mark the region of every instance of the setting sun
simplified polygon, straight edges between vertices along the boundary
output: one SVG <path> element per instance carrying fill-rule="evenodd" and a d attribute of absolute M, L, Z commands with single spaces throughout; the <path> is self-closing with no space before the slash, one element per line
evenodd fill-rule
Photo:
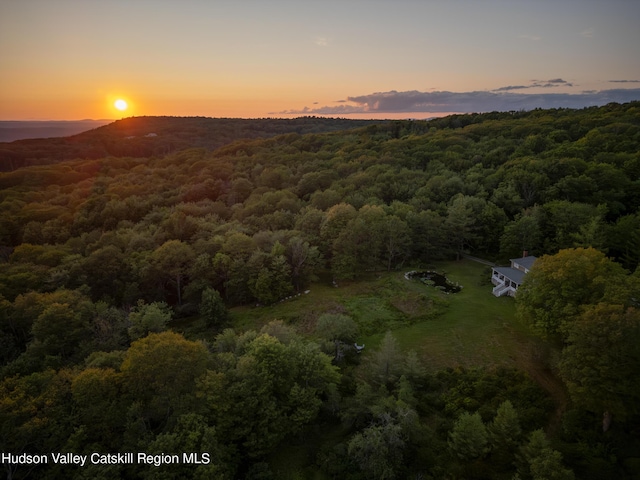
<path fill-rule="evenodd" d="M 115 108 L 121 111 L 125 111 L 126 110 L 128 106 L 126 101 L 122 99 L 119 99 L 114 102 L 114 104 Z"/>

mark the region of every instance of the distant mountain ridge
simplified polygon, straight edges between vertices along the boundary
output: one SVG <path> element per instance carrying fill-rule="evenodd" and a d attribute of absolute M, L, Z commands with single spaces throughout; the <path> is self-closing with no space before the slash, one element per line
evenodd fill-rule
<path fill-rule="evenodd" d="M 146 117 L 131 117 L 100 126 L 86 124 L 90 130 L 74 135 L 56 138 L 33 138 L 0 143 L 0 171 L 9 171 L 31 165 L 55 163 L 75 158 L 94 159 L 108 156 L 125 157 L 147 157 L 161 155 L 191 147 L 199 147 L 213 150 L 238 140 L 263 138 L 290 133 L 302 134 L 327 132 L 352 129 L 373 124 L 379 124 L 385 121 L 343 119 L 316 117 L 303 117 L 292 119 L 249 119 L 227 118 L 150 116 Z M 10 130 L 17 127 L 10 125 L 0 125 L 0 129 Z M 47 126 L 49 133 L 54 129 L 63 127 Z M 34 127 L 33 134 L 39 130 Z"/>
<path fill-rule="evenodd" d="M 63 137 L 78 134 L 107 124 L 114 121 L 106 119 L 99 120 L 83 119 L 85 120 L 63 121 L 0 121 L 0 142 L 12 142 L 18 140 L 42 138 Z"/>

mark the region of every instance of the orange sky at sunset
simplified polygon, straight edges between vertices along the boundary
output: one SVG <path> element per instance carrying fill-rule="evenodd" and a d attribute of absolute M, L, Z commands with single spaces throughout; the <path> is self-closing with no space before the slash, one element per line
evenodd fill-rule
<path fill-rule="evenodd" d="M 235 117 L 288 117 L 306 115 L 325 115 L 355 118 L 424 118 L 457 112 L 584 106 L 640 99 L 640 64 L 638 60 L 640 3 L 629 0 L 597 1 L 415 1 L 258 1 L 86 0 L 24 0 L 0 2 L 0 120 L 64 120 L 149 115 Z M 129 103 L 127 111 L 116 110 L 113 102 L 120 97 Z"/>

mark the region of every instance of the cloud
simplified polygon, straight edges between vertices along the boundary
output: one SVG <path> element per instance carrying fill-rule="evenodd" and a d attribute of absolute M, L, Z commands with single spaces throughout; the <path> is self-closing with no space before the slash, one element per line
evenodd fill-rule
<path fill-rule="evenodd" d="M 580 31 L 580 35 L 586 38 L 592 38 L 594 33 L 593 29 L 586 29 L 581 32 Z"/>
<path fill-rule="evenodd" d="M 640 83 L 640 80 L 609 80 L 610 83 Z"/>
<path fill-rule="evenodd" d="M 507 91 L 525 89 L 532 88 L 529 84 L 529 86 L 518 85 L 520 86 L 507 86 L 496 89 L 494 91 L 498 92 L 503 91 Z"/>
<path fill-rule="evenodd" d="M 315 41 L 314 42 L 317 46 L 324 47 L 330 46 L 329 45 L 329 39 L 328 39 L 325 37 L 316 37 Z"/>
<path fill-rule="evenodd" d="M 476 112 L 529 110 L 537 108 L 581 108 L 602 105 L 613 102 L 622 103 L 640 99 L 640 88 L 638 89 L 616 89 L 577 93 L 514 93 L 507 91 L 483 91 L 461 92 L 438 91 L 430 92 L 408 91 L 403 92 L 391 91 L 348 97 L 346 104 L 313 108 L 306 107 L 301 110 L 291 110 L 278 112 L 282 114 L 304 114 L 345 115 L 359 113 L 381 114 L 390 113 L 411 113 Z"/>
<path fill-rule="evenodd" d="M 568 82 L 560 78 L 556 78 L 558 79 L 552 79 L 547 81 L 548 84 L 566 84 L 570 86 L 572 85 L 568 83 Z"/>
<path fill-rule="evenodd" d="M 532 35 L 528 35 L 524 34 L 523 35 L 519 35 L 519 39 L 520 38 L 533 41 L 537 41 L 541 40 L 541 37 Z"/>
<path fill-rule="evenodd" d="M 530 84 L 528 85 L 507 86 L 498 88 L 492 91 L 498 92 L 502 92 L 532 88 L 550 88 L 560 86 L 571 87 L 574 85 L 560 78 L 555 79 L 545 80 L 532 80 Z"/>

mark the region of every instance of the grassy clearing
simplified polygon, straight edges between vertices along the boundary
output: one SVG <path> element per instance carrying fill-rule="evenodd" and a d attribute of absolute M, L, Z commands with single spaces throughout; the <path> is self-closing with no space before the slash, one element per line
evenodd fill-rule
<path fill-rule="evenodd" d="M 358 342 L 367 344 L 366 352 L 375 348 L 387 330 L 392 330 L 403 351 L 415 350 L 420 354 L 428 368 L 434 370 L 450 366 L 492 366 L 497 365 L 514 366 L 530 371 L 540 355 L 542 344 L 525 325 L 516 319 L 514 299 L 509 297 L 496 298 L 491 294 L 490 273 L 486 266 L 466 260 L 456 262 L 444 262 L 436 265 L 436 270 L 445 273 L 450 280 L 464 286 L 460 293 L 448 295 L 432 287 L 428 287 L 415 280 L 405 280 L 403 271 L 372 275 L 357 282 L 340 284 L 338 288 L 324 284 L 314 284 L 308 293 L 269 307 L 240 307 L 232 310 L 233 327 L 242 330 L 258 328 L 272 320 L 279 319 L 295 326 L 304 335 L 312 334 L 318 317 L 324 313 L 345 313 L 353 317 L 360 327 L 361 337 Z"/>
<path fill-rule="evenodd" d="M 509 297 L 496 298 L 491 293 L 490 274 L 485 266 L 469 261 L 440 263 L 435 267 L 446 274 L 449 279 L 462 285 L 462 291 L 456 294 L 446 295 L 429 288 L 430 294 L 445 299 L 448 305 L 442 314 L 406 327 L 395 329 L 393 332 L 403 350 L 416 350 L 423 358 L 428 368 L 435 370 L 449 366 L 496 365 L 519 366 L 527 369 L 528 357 L 535 357 L 540 343 L 532 334 L 527 326 L 516 319 L 514 299 Z M 383 334 L 382 332 L 365 339 L 373 345 L 379 342 Z"/>

